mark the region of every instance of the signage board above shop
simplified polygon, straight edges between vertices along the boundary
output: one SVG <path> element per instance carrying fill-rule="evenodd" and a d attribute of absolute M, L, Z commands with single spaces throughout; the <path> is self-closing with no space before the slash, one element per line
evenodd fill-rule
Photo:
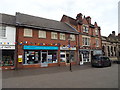
<path fill-rule="evenodd" d="M 15 49 L 15 46 L 7 45 L 2 46 L 4 45 L 0 46 L 0 49 Z"/>
<path fill-rule="evenodd" d="M 60 50 L 76 50 L 76 47 L 69 47 L 71 48 L 67 47 L 60 47 Z"/>
<path fill-rule="evenodd" d="M 30 46 L 27 45 L 23 46 L 23 49 L 28 50 L 58 50 L 58 47 L 56 46 Z"/>

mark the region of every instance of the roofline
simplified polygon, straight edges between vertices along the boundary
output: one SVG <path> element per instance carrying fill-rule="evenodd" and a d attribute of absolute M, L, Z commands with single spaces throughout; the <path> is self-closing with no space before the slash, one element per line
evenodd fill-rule
<path fill-rule="evenodd" d="M 50 28 L 44 27 L 35 26 L 29 25 L 17 24 L 16 25 L 16 26 L 25 27 L 31 28 L 40 29 L 51 31 L 61 32 L 74 34 L 80 34 L 76 32 L 63 31 L 61 31 L 61 29 Z"/>

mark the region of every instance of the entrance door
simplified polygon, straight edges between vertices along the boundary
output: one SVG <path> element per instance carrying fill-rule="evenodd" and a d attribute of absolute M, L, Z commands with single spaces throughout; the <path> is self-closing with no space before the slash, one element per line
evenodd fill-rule
<path fill-rule="evenodd" d="M 42 54 L 41 55 L 42 57 L 41 60 L 42 58 L 41 62 L 43 63 L 47 63 L 47 52 L 41 52 Z"/>

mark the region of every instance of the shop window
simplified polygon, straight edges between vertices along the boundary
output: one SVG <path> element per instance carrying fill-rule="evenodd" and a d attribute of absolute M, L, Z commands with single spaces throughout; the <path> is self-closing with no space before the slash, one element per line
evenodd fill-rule
<path fill-rule="evenodd" d="M 61 51 L 60 54 L 60 62 L 66 62 L 66 51 Z"/>
<path fill-rule="evenodd" d="M 0 26 L 0 38 L 6 38 L 6 27 L 4 26 Z"/>
<path fill-rule="evenodd" d="M 58 39 L 58 34 L 55 32 L 51 32 L 51 39 Z"/>
<path fill-rule="evenodd" d="M 32 29 L 24 28 L 24 36 L 27 37 L 32 37 Z"/>
<path fill-rule="evenodd" d="M 46 31 L 43 31 L 39 30 L 39 38 L 46 38 Z"/>
<path fill-rule="evenodd" d="M 65 34 L 61 33 L 60 34 L 60 40 L 65 40 Z"/>
<path fill-rule="evenodd" d="M 57 52 L 55 51 L 48 51 L 48 57 L 47 55 L 48 61 L 48 63 L 57 63 Z"/>
<path fill-rule="evenodd" d="M 71 34 L 70 35 L 71 41 L 75 41 L 75 35 Z"/>
<path fill-rule="evenodd" d="M 38 51 L 25 51 L 25 58 L 23 64 L 35 64 L 40 62 L 40 56 L 39 58 L 40 54 Z"/>
<path fill-rule="evenodd" d="M 2 53 L 2 60 L 0 60 L 0 65 L 3 66 L 13 66 L 14 64 L 14 51 L 10 50 L 3 50 Z"/>

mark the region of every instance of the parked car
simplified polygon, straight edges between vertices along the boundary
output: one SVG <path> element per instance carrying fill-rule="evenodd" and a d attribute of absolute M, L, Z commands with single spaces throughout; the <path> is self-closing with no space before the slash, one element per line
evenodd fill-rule
<path fill-rule="evenodd" d="M 111 61 L 108 57 L 104 56 L 95 55 L 97 56 L 93 56 L 91 62 L 91 66 L 94 67 L 104 67 L 111 66 Z"/>

